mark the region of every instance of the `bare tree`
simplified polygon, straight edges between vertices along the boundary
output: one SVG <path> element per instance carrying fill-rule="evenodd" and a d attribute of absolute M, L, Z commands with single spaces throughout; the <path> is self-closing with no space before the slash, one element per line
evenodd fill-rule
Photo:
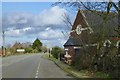
<path fill-rule="evenodd" d="M 70 14 L 64 13 L 62 16 L 62 20 L 64 24 L 68 27 L 69 31 L 70 29 L 71 31 L 72 25 L 73 27 L 71 19 L 69 15 Z M 65 38 L 68 38 L 69 34 L 69 33 L 65 31 L 61 31 Z"/>
<path fill-rule="evenodd" d="M 118 17 L 118 25 L 117 29 L 114 30 L 118 33 L 118 37 L 120 38 L 120 1 L 116 2 L 112 1 L 112 0 L 109 2 L 81 2 L 81 0 L 77 0 L 73 2 L 70 0 L 68 1 L 70 2 L 64 2 L 65 1 L 63 0 L 63 2 L 56 2 L 56 3 L 52 5 L 55 5 L 64 6 L 68 8 L 68 7 L 74 9 L 74 10 L 78 10 L 78 8 L 82 10 L 87 10 L 93 13 L 102 17 L 105 23 L 106 22 L 115 18 L 113 18 L 114 17 Z M 69 23 L 69 19 L 67 18 L 70 16 L 65 16 L 68 17 L 63 19 L 67 20 L 63 22 L 67 23 L 68 26 L 68 23 L 70 27 L 71 25 L 71 23 Z M 104 34 L 103 35 L 101 31 L 99 32 L 97 33 L 99 33 L 101 37 L 100 37 L 97 35 L 101 41 L 102 43 L 103 38 L 102 38 Z M 115 15 L 113 15 L 112 19 L 111 17 L 108 16 L 111 16 L 111 13 Z M 105 24 L 104 22 L 102 26 L 106 27 L 103 25 Z M 84 47 L 84 46 L 82 47 L 86 50 Z M 99 59 L 99 54 L 98 57 Z M 99 40 L 98 42 L 100 42 Z"/>
<path fill-rule="evenodd" d="M 57 2 L 52 5 L 58 5 L 62 6 L 60 5 L 68 7 L 73 8 L 76 10 L 78 10 L 79 7 L 81 10 L 88 10 L 102 17 L 105 21 L 110 20 L 108 18 L 110 17 L 108 17 L 110 13 L 114 13 L 116 18 L 116 15 L 118 15 L 118 28 L 114 30 L 118 33 L 118 37 L 120 37 L 120 1 L 116 2 L 115 2 L 112 0 L 109 2 L 83 2 L 80 0 L 74 0 L 76 1 L 69 0 L 69 2 L 64 2 L 65 1 L 63 0 L 63 2 L 58 2 Z M 102 13 L 97 13 L 99 11 Z M 112 17 L 111 19 L 113 19 Z"/>
<path fill-rule="evenodd" d="M 69 15 L 66 13 L 64 13 L 63 17 L 63 21 L 66 25 L 67 27 L 71 29 L 72 25 L 73 27 L 72 22 Z"/>

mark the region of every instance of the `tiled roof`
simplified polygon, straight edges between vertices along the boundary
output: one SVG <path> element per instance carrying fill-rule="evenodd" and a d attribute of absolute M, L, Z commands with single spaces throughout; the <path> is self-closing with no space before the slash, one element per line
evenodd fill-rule
<path fill-rule="evenodd" d="M 64 45 L 65 46 L 81 46 L 82 45 L 82 41 L 72 37 L 70 37 Z"/>
<path fill-rule="evenodd" d="M 76 18 L 73 24 L 72 29 L 70 33 L 70 37 L 66 43 L 65 42 L 64 46 L 78 46 L 84 44 L 82 45 L 89 43 L 89 37 L 92 38 L 92 37 L 95 38 L 99 36 L 95 33 L 98 33 L 100 30 L 101 26 L 103 26 L 103 23 L 104 21 L 101 16 L 100 16 L 88 11 L 82 11 L 78 10 L 78 12 L 76 16 Z M 104 26 L 105 26 L 104 28 L 106 36 L 110 36 L 108 35 L 112 36 L 116 35 L 116 33 L 113 29 L 117 27 L 118 23 L 118 20 L 116 16 L 114 19 L 108 21 Z M 77 35 L 75 30 L 76 30 L 77 25 L 78 25 L 81 24 L 82 26 L 82 28 L 91 27 L 93 30 L 95 34 L 90 34 L 89 36 L 90 30 L 81 31 L 83 32 L 79 35 Z M 90 41 L 91 44 L 94 44 L 96 40 L 92 40 L 94 41 Z M 97 12 L 101 14 L 103 13 Z M 112 17 L 110 16 L 109 16 L 110 18 Z M 79 37 L 79 41 L 78 39 Z M 81 38 L 81 42 L 80 40 Z"/>

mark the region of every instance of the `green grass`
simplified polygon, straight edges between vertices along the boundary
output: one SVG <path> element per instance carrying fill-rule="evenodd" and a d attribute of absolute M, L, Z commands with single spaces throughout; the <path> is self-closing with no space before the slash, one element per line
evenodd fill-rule
<path fill-rule="evenodd" d="M 96 72 L 95 76 L 98 77 L 99 77 L 102 78 L 100 77 L 105 78 L 109 78 L 109 75 L 107 73 L 101 72 Z"/>
<path fill-rule="evenodd" d="M 48 52 L 47 54 L 46 52 L 43 56 L 44 58 L 49 59 L 53 61 L 57 61 L 59 60 L 55 58 L 50 54 L 50 58 L 49 56 Z"/>
<path fill-rule="evenodd" d="M 80 70 L 80 71 L 76 69 L 71 66 L 64 64 L 66 63 L 61 62 L 60 64 L 57 64 L 58 66 L 66 72 L 67 72 L 77 78 L 109 78 L 109 75 L 103 72 L 97 72 L 91 71 L 93 72 L 86 70 Z M 44 54 L 43 57 L 49 59 L 53 61 L 58 61 L 58 59 L 55 59 L 51 54 L 49 58 L 49 54 Z"/>
<path fill-rule="evenodd" d="M 109 78 L 109 75 L 107 73 L 101 72 L 95 72 L 86 70 L 82 70 L 78 71 L 79 70 L 72 68 L 74 67 L 69 66 L 67 67 L 63 65 L 65 64 L 60 64 L 62 65 L 59 65 L 63 70 L 78 78 Z"/>

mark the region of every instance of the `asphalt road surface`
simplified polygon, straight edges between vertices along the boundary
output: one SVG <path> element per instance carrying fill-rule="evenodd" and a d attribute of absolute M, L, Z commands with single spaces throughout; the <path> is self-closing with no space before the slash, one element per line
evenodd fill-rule
<path fill-rule="evenodd" d="M 73 77 L 69 76 L 70 75 L 59 68 L 59 67 L 54 64 L 55 63 L 47 59 L 45 59 L 41 57 L 44 54 L 42 53 L 37 53 L 39 54 L 25 55 L 13 56 L 5 58 L 3 58 L 2 63 L 2 77 L 5 78 L 71 78 Z"/>

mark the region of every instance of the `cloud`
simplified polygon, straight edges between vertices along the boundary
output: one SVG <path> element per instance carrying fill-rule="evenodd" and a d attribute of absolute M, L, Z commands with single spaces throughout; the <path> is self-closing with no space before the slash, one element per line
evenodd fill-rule
<path fill-rule="evenodd" d="M 10 29 L 10 30 L 5 32 L 6 36 L 17 37 L 21 36 L 25 33 L 21 30 L 17 29 L 13 30 L 15 29 Z"/>
<path fill-rule="evenodd" d="M 33 29 L 31 27 L 27 27 L 23 29 L 23 31 L 27 31 Z"/>
<path fill-rule="evenodd" d="M 64 39 L 58 40 L 59 39 L 55 40 L 57 39 L 54 39 L 50 40 L 41 40 L 44 45 L 48 45 L 46 46 L 50 48 L 51 47 L 58 46 L 63 47 L 64 43 L 68 40 Z"/>
<path fill-rule="evenodd" d="M 20 31 L 16 29 L 21 29 L 19 30 L 23 29 L 23 30 L 29 27 L 32 27 L 32 29 L 28 29 L 26 32 L 26 35 L 28 31 L 29 35 L 31 32 L 31 34 L 35 33 L 36 34 L 41 31 L 45 30 L 46 28 L 50 27 L 54 29 L 56 28 L 58 29 L 62 29 L 60 28 L 64 29 L 65 28 L 64 25 L 62 18 L 64 13 L 66 13 L 68 12 L 64 9 L 57 6 L 55 6 L 51 8 L 46 10 L 41 11 L 39 14 L 34 14 L 26 12 L 19 12 L 8 14 L 4 14 L 3 16 L 3 20 L 2 18 L 3 22 L 2 25 L 5 30 L 12 34 L 12 32 L 10 32 L 12 28 L 12 31 L 15 31 L 15 33 L 19 34 Z"/>
<path fill-rule="evenodd" d="M 54 7 L 53 7 L 49 9 L 43 11 L 38 14 L 34 14 L 25 12 L 19 12 L 15 13 L 11 14 L 13 13 L 9 14 L 4 14 L 3 17 L 3 26 L 8 27 L 7 25 L 9 25 L 9 27 L 15 26 L 17 28 L 24 28 L 22 27 L 28 25 L 36 27 L 43 26 L 41 27 L 45 26 L 43 27 L 47 26 L 52 25 L 61 25 L 62 21 L 63 23 L 62 17 L 64 13 L 66 13 L 68 12 L 64 9 L 57 6 L 56 6 Z M 20 27 L 17 25 L 21 25 Z"/>
<path fill-rule="evenodd" d="M 45 10 L 40 14 L 36 16 L 35 15 L 34 22 L 35 20 L 34 24 L 37 26 L 41 26 L 42 24 L 42 26 L 53 25 L 61 25 L 62 21 L 63 23 L 62 17 L 64 13 L 66 13 L 68 12 L 64 9 L 57 6 L 53 7 L 49 10 Z"/>
<path fill-rule="evenodd" d="M 31 17 L 33 16 L 30 16 L 28 17 L 29 13 L 28 13 L 28 16 L 27 13 L 25 14 L 25 13 L 21 13 L 21 14 L 20 13 L 13 13 L 13 14 L 10 14 L 5 16 L 5 15 L 3 15 L 3 23 L 2 24 L 3 29 L 8 33 L 9 32 L 10 33 L 9 36 L 11 35 L 11 36 L 16 36 L 16 37 L 20 35 L 14 35 L 14 32 L 17 32 L 17 34 L 19 34 L 19 29 L 21 31 L 22 29 L 25 29 L 28 28 L 31 25 L 31 20 L 33 19 Z M 10 32 L 13 31 L 13 32 Z M 31 19 L 30 18 L 31 18 Z M 13 33 L 13 34 L 12 34 Z M 23 35 L 24 35 L 24 34 Z"/>
<path fill-rule="evenodd" d="M 48 40 L 53 39 L 63 38 L 64 37 L 61 31 L 62 30 L 56 29 L 46 28 L 46 30 L 39 32 L 39 37 L 42 39 Z"/>
<path fill-rule="evenodd" d="M 25 27 L 27 28 L 20 29 L 8 28 L 9 29 L 5 32 L 6 36 L 13 37 L 17 37 L 24 36 L 26 32 L 32 29 L 31 27 Z"/>
<path fill-rule="evenodd" d="M 58 45 L 62 47 L 63 47 L 64 43 L 68 40 L 67 39 L 63 34 L 60 29 L 52 29 L 49 27 L 47 28 L 45 28 L 47 29 L 41 32 L 39 32 L 39 39 L 43 41 L 41 42 L 45 43 L 43 44 L 49 46 L 47 47 L 52 47 Z M 64 30 L 63 29 L 63 31 L 64 31 Z"/>
<path fill-rule="evenodd" d="M 57 6 L 55 6 L 53 7 L 52 8 L 41 11 L 39 14 L 35 14 L 26 12 L 19 12 L 7 14 L 4 14 L 3 17 L 2 21 L 3 21 L 2 25 L 5 31 L 5 35 L 10 38 L 11 38 L 11 40 L 15 39 L 14 42 L 19 39 L 24 37 L 25 38 L 26 36 L 26 40 L 28 37 L 30 42 L 30 37 L 33 41 L 33 37 L 34 39 L 38 37 L 39 37 L 39 39 L 43 41 L 43 43 L 49 46 L 59 45 L 63 45 L 63 44 L 66 40 L 65 41 L 64 36 L 61 31 L 65 31 L 66 29 L 65 25 L 64 24 L 62 19 L 65 12 L 66 13 L 68 12 L 64 9 Z M 23 38 L 22 41 L 24 40 Z"/>

